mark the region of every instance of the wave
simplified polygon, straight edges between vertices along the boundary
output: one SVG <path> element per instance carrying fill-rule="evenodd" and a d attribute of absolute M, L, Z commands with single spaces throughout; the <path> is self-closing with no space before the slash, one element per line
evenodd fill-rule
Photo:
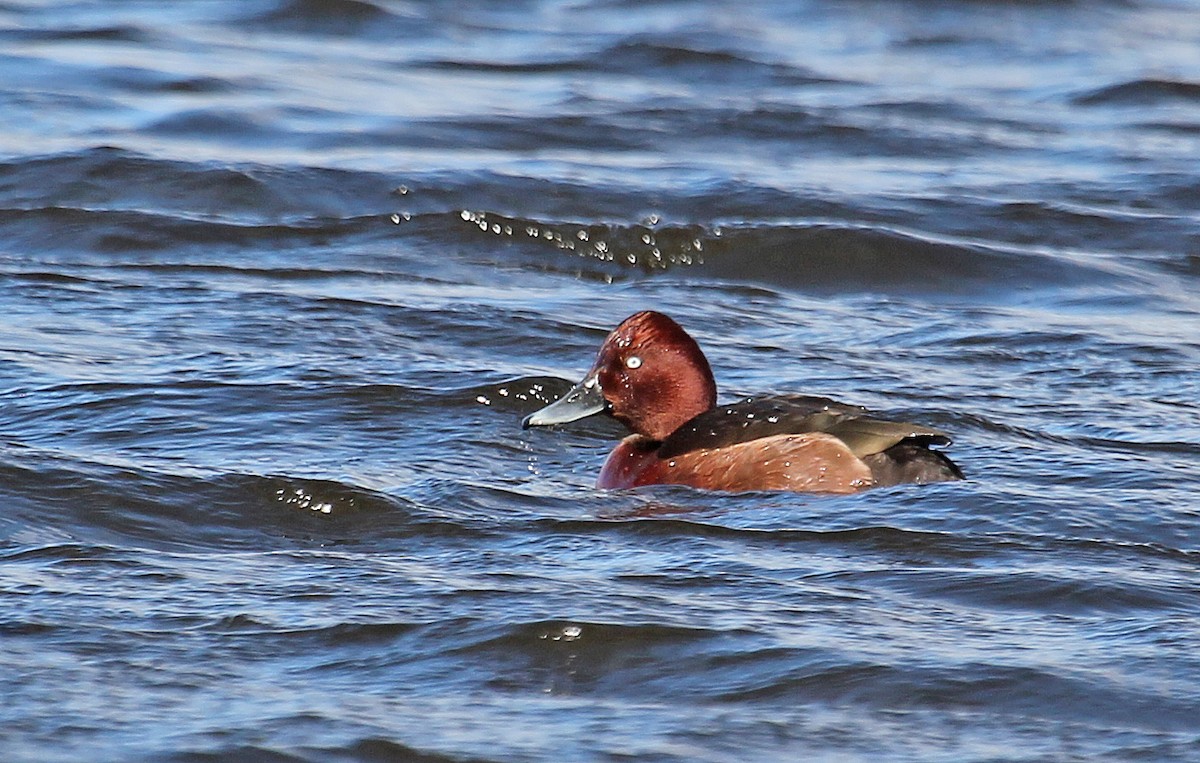
<path fill-rule="evenodd" d="M 514 242 L 524 250 L 570 255 L 559 259 L 538 258 L 540 266 L 569 273 L 578 269 L 613 278 L 688 270 L 690 275 L 719 280 L 744 281 L 815 292 L 891 291 L 953 295 L 979 294 L 991 296 L 1056 287 L 1115 286 L 1137 276 L 1130 271 L 1099 260 L 1034 252 L 975 241 L 931 237 L 893 227 L 815 221 L 808 223 L 748 223 L 737 225 L 610 224 L 549 222 L 478 211 L 463 211 L 460 216 L 467 232 L 475 230 L 494 239 Z"/>
<path fill-rule="evenodd" d="M 32 23 L 28 26 L 7 28 L 3 30 L 3 37 L 10 40 L 44 42 L 84 42 L 150 44 L 156 40 L 157 35 L 142 26 L 127 24 L 61 26 L 53 28 L 39 28 Z M 15 6 L 5 5 L 4 9 L 6 13 L 20 14 Z"/>
<path fill-rule="evenodd" d="M 64 207 L 0 210 L 0 223 L 10 235 L 10 244 L 18 242 L 26 244 L 25 251 L 78 252 L 81 248 L 92 253 L 125 254 L 176 251 L 189 248 L 215 245 L 236 250 L 256 248 L 267 242 L 296 245 L 329 240 L 329 236 L 349 236 L 375 233 L 382 236 L 382 218 L 374 215 L 357 218 L 316 218 L 283 224 L 245 223 L 133 211 L 99 210 Z M 50 242 L 40 233 L 50 226 L 65 235 Z"/>
<path fill-rule="evenodd" d="M 340 221 L 390 212 L 395 182 L 385 174 L 315 167 L 292 167 L 247 163 L 195 162 L 151 157 L 141 153 L 108 146 L 97 147 L 0 163 L 0 190 L 5 196 L 5 214 L 11 218 L 25 212 L 92 214 L 119 213 L 169 217 L 182 223 L 207 221 L 248 227 L 294 223 L 301 227 L 310 221 Z M 142 219 L 134 217 L 126 224 L 137 227 Z M 173 190 L 169 195 L 160 192 L 165 186 Z"/>
<path fill-rule="evenodd" d="M 215 472 L 181 465 L 172 471 L 162 467 L 150 467 L 120 456 L 103 459 L 79 454 L 9 446 L 0 463 L 0 477 L 11 513 L 2 528 L 10 540 L 24 538 L 29 526 L 51 527 L 54 533 L 86 539 L 91 545 L 83 549 L 70 545 L 44 548 L 37 553 L 94 555 L 87 549 L 125 548 L 134 543 L 167 550 L 224 548 L 258 550 L 320 544 L 372 542 L 382 537 L 435 536 L 445 533 L 468 536 L 476 532 L 471 526 L 425 511 L 407 499 L 330 479 Z"/>
<path fill-rule="evenodd" d="M 368 736 L 335 746 L 307 746 L 285 750 L 276 745 L 214 743 L 204 748 L 161 753 L 160 760 L 182 763 L 258 763 L 267 760 L 277 763 L 315 763 L 333 760 L 368 761 L 403 761 L 407 763 L 495 763 L 509 758 L 491 758 L 448 753 L 444 754 L 408 746 L 390 738 Z M 329 718 L 306 716 L 276 718 L 263 731 L 285 733 L 291 725 L 301 728 L 329 722 Z"/>
<path fill-rule="evenodd" d="M 264 31 L 323 36 L 366 38 L 414 34 L 413 23 L 420 20 L 419 16 L 401 11 L 401 7 L 362 0 L 277 0 L 268 9 L 247 15 L 240 23 L 251 28 Z"/>
<path fill-rule="evenodd" d="M 1141 78 L 1099 88 L 1075 96 L 1073 100 L 1076 104 L 1089 106 L 1108 105 L 1149 105 L 1166 104 L 1180 101 L 1200 104 L 1200 83 L 1183 80 L 1148 78 Z"/>
<path fill-rule="evenodd" d="M 509 75 L 571 74 L 592 72 L 641 75 L 651 70 L 660 78 L 677 78 L 689 83 L 717 80 L 736 82 L 743 87 L 748 82 L 758 82 L 766 86 L 798 86 L 839 83 L 844 84 L 844 80 L 821 75 L 794 65 L 765 61 L 746 52 L 729 49 L 709 49 L 684 43 L 676 38 L 664 38 L 653 35 L 634 35 L 594 49 L 530 59 L 528 51 L 522 51 L 520 59 L 509 61 L 492 58 L 433 58 L 412 63 L 413 67 L 449 71 L 462 71 Z"/>
<path fill-rule="evenodd" d="M 40 251 L 135 255 L 138 266 L 155 264 L 154 252 L 173 252 L 171 267 L 245 268 L 255 273 L 355 275 L 355 270 L 298 265 L 296 257 L 279 257 L 280 263 L 242 263 L 237 253 L 270 245 L 278 251 L 305 245 L 314 253 L 330 244 L 380 247 L 382 241 L 411 242 L 414 253 L 458 243 L 459 277 L 478 266 L 500 265 L 575 274 L 598 280 L 638 278 L 666 273 L 816 292 L 863 291 L 1004 297 L 1049 288 L 1117 287 L 1147 276 L 1134 260 L 1093 255 L 1091 241 L 1102 238 L 1114 253 L 1132 249 L 1151 262 L 1176 263 L 1178 253 L 1145 251 L 1171 221 L 1158 220 L 1150 233 L 1144 215 L 1069 204 L 966 198 L 974 213 L 949 218 L 917 200 L 889 206 L 882 200 L 842 200 L 761 186 L 706 185 L 662 205 L 664 210 L 631 219 L 629 189 L 502 175 L 414 175 L 401 184 L 387 174 L 302 167 L 288 168 L 159 160 L 107 147 L 0 165 L 0 186 L 13 191 L 0 219 L 9 247 L 21 246 L 20 263 Z M 404 257 L 375 260 L 380 270 L 362 269 L 367 274 L 430 269 L 403 249 Z M 147 191 L 166 184 L 180 191 L 178 198 Z M 47 239 L 48 227 L 70 234 Z M 1045 230 L 1066 232 L 1047 240 Z"/>

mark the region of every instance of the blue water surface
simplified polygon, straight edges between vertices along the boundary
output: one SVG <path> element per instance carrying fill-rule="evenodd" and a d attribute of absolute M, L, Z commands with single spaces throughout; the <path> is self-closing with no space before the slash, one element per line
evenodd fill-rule
<path fill-rule="evenodd" d="M 102 3 L 0 3 L 0 697 L 0 757 L 7 761 L 1194 761 L 1200 751 L 1200 3 L 1165 0 L 1117 2 L 745 2 L 284 0 Z M 967 482 L 879 489 L 849 496 L 593 488 L 601 462 L 623 430 L 612 420 L 523 432 L 519 421 L 581 378 L 609 328 L 642 308 L 670 313 L 704 346 L 725 399 L 763 391 L 823 394 L 948 431 Z"/>

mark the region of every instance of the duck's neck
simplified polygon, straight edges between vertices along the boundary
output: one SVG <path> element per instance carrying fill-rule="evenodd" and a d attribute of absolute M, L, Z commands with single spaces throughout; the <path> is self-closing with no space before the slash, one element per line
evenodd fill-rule
<path fill-rule="evenodd" d="M 655 441 L 662 441 L 691 419 L 713 408 L 716 403 L 716 386 L 710 374 L 704 377 L 674 383 L 654 410 L 644 412 L 635 431 Z"/>

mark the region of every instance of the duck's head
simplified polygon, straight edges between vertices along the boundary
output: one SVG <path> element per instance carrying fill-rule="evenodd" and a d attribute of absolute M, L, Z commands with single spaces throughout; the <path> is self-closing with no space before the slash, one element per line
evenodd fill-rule
<path fill-rule="evenodd" d="M 660 442 L 693 417 L 716 406 L 716 387 L 710 367 L 698 345 L 675 321 L 662 313 L 643 311 L 626 318 L 606 338 L 591 369 L 583 380 L 557 401 L 525 418 L 522 424 L 524 428 L 566 423 L 599 413 L 607 413 L 623 423 L 633 432 Z"/>

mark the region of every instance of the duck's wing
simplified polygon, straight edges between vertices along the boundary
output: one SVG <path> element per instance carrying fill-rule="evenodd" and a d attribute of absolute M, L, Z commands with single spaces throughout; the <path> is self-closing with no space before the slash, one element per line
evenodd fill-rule
<path fill-rule="evenodd" d="M 844 417 L 824 431 L 841 439 L 858 458 L 882 452 L 902 442 L 907 441 L 927 447 L 931 445 L 945 446 L 950 444 L 951 440 L 945 433 L 933 428 L 911 423 L 890 421 L 864 416 L 859 417 Z"/>
<path fill-rule="evenodd" d="M 817 396 L 787 395 L 783 396 L 753 397 L 734 403 L 719 406 L 692 419 L 667 438 L 658 450 L 659 458 L 669 458 L 701 449 L 711 450 L 772 436 L 820 432 L 832 435 L 843 441 L 855 456 L 860 458 L 881 452 L 905 440 L 912 440 L 925 445 L 948 445 L 951 439 L 938 430 L 914 424 L 877 419 L 866 415 L 868 409 Z"/>

